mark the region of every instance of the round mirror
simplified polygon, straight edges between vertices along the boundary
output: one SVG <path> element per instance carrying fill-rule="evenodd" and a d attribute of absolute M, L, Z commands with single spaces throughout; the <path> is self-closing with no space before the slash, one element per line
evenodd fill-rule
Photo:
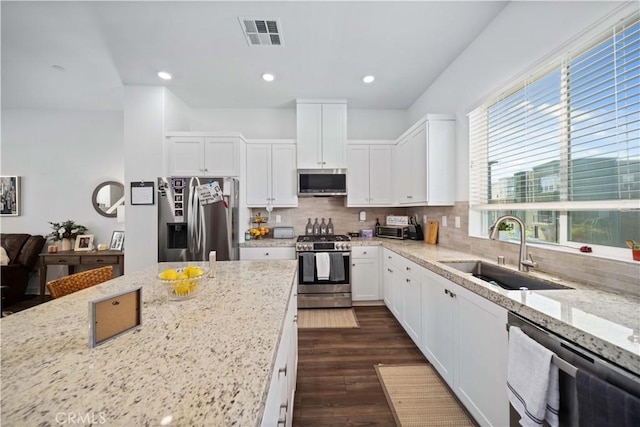
<path fill-rule="evenodd" d="M 98 185 L 95 189 L 92 196 L 92 203 L 96 211 L 100 214 L 106 217 L 115 218 L 117 215 L 117 207 L 124 204 L 124 185 L 115 181 L 107 181 Z"/>

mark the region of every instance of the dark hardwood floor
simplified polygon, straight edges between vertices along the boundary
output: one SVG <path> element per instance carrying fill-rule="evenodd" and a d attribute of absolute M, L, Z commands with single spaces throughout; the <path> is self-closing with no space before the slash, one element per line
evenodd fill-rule
<path fill-rule="evenodd" d="M 406 364 L 426 362 L 425 358 L 388 309 L 382 305 L 374 307 L 354 307 L 361 328 L 327 330 L 311 329 L 299 330 L 299 354 L 297 384 L 294 406 L 293 426 L 395 426 L 394 420 L 386 400 L 374 368 L 374 364 Z"/>

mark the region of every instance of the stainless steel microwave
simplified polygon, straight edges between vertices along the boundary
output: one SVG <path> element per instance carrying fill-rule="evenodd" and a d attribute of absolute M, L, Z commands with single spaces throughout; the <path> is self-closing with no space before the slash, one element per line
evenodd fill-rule
<path fill-rule="evenodd" d="M 346 169 L 298 169 L 298 196 L 344 196 L 347 194 L 346 183 Z"/>

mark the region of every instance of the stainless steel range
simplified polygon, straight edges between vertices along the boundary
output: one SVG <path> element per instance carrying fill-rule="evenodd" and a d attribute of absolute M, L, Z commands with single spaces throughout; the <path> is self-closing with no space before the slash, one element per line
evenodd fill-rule
<path fill-rule="evenodd" d="M 327 308 L 352 307 L 350 276 L 351 278 L 351 247 L 350 238 L 345 235 L 322 235 L 320 236 L 299 236 L 296 245 L 296 250 L 298 257 L 298 308 Z"/>

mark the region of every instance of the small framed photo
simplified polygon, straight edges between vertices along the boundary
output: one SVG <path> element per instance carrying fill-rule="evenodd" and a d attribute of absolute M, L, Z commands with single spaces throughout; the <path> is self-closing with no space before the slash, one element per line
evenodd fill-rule
<path fill-rule="evenodd" d="M 20 176 L 0 176 L 0 216 L 20 216 Z"/>
<path fill-rule="evenodd" d="M 109 248 L 109 250 L 120 251 L 122 251 L 124 247 L 124 231 L 114 231 L 112 235 L 111 242 Z"/>
<path fill-rule="evenodd" d="M 76 238 L 74 251 L 88 251 L 93 249 L 93 245 L 94 235 L 78 235 Z"/>

